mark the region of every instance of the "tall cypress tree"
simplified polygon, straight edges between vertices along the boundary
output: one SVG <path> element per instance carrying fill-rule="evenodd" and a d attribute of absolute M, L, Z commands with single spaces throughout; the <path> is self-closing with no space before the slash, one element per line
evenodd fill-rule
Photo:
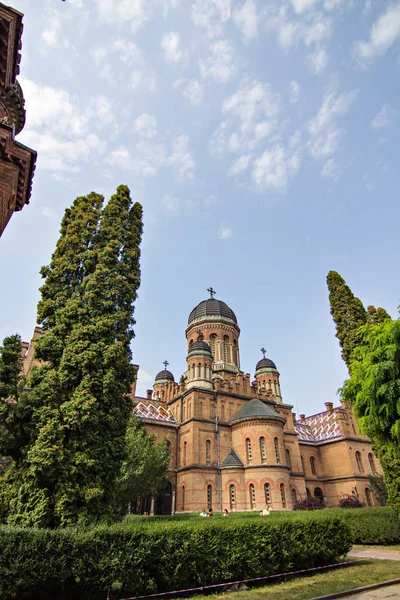
<path fill-rule="evenodd" d="M 62 223 L 61 235 L 49 266 L 41 270 L 45 280 L 38 308 L 39 321 L 44 331 L 37 343 L 36 356 L 45 363 L 33 371 L 29 384 L 31 388 L 26 409 L 28 420 L 29 441 L 20 460 L 15 462 L 6 474 L 8 510 L 8 522 L 26 525 L 61 526 L 112 517 L 115 484 L 124 456 L 124 439 L 130 412 L 130 402 L 127 396 L 134 378 L 130 347 L 134 332 L 133 306 L 140 281 L 139 259 L 142 230 L 142 207 L 132 203 L 128 187 L 120 186 L 102 211 L 103 197 L 93 193 L 76 199 L 72 208 L 67 210 Z"/>
<path fill-rule="evenodd" d="M 339 340 L 340 345 L 342 349 L 342 357 L 349 369 L 352 354 L 355 348 L 361 343 L 362 339 L 359 328 L 367 322 L 367 313 L 362 303 L 359 298 L 355 297 L 351 290 L 346 284 L 343 278 L 336 271 L 330 271 L 327 276 L 327 283 L 329 292 L 330 310 L 331 314 L 336 325 L 336 336 Z"/>
<path fill-rule="evenodd" d="M 375 306 L 371 305 L 367 307 L 367 324 L 375 325 L 379 325 L 388 319 L 392 320 L 390 316 L 384 308 L 380 307 L 376 308 Z"/>

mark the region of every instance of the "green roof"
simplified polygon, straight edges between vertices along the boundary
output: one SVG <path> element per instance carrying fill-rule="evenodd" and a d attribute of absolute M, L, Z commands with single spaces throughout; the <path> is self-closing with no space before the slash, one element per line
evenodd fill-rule
<path fill-rule="evenodd" d="M 222 467 L 243 467 L 244 465 L 237 453 L 236 454 L 235 450 L 231 449 L 231 450 L 224 460 L 222 461 L 221 466 Z"/>
<path fill-rule="evenodd" d="M 278 413 L 265 403 L 258 399 L 253 399 L 246 402 L 234 416 L 230 419 L 230 423 L 232 423 L 239 420 L 253 418 L 266 418 L 280 420 L 284 422 L 285 421 L 284 417 L 280 416 Z"/>

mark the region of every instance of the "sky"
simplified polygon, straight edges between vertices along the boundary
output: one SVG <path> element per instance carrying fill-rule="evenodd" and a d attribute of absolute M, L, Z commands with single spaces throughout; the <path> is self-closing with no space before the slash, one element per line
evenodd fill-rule
<path fill-rule="evenodd" d="M 380 0 L 26 0 L 13 0 L 13 7 L 25 14 L 20 81 L 26 98 L 27 123 L 18 140 L 39 152 L 31 203 L 12 218 L 0 241 L 1 292 L 0 297 L 0 339 L 17 332 L 29 342 L 35 325 L 41 266 L 48 264 L 56 243 L 63 213 L 76 197 L 94 190 L 108 198 L 120 183 L 129 185 L 133 199 L 143 204 L 142 280 L 135 311 L 134 362 L 140 364 L 138 393 L 143 396 L 166 359 L 177 381 L 185 370 L 187 346 L 184 332 L 190 311 L 207 296 L 210 285 L 236 313 L 241 331 L 239 343 L 242 370 L 253 375 L 263 347 L 279 369 L 284 402 L 293 405 L 295 412 L 309 415 L 325 410 L 324 402 L 340 403 L 336 392 L 347 375 L 329 309 L 326 275 L 331 269 L 338 271 L 365 305 L 382 306 L 396 319 L 399 300 L 399 140 L 400 2 Z"/>

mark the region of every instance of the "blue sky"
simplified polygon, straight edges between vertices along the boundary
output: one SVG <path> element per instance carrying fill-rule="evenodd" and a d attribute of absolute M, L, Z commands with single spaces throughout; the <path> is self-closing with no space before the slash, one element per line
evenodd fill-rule
<path fill-rule="evenodd" d="M 185 369 L 186 347 L 184 332 L 191 309 L 206 296 L 209 285 L 236 312 L 241 329 L 240 346 L 242 368 L 253 375 L 262 345 L 279 368 L 284 399 L 299 413 L 311 414 L 324 409 L 324 402 L 337 401 L 336 392 L 346 375 L 330 314 L 325 278 L 330 269 L 338 270 L 365 304 L 384 306 L 395 318 L 399 301 L 398 271 L 399 241 L 399 78 L 400 2 L 379 0 L 25 0 L 14 0 L 13 6 L 25 14 L 21 75 L 27 110 L 27 126 L 17 139 L 39 151 L 31 204 L 13 217 L 0 242 L 2 280 L 0 338 L 17 331 L 28 341 L 35 325 L 40 266 L 48 263 L 56 242 L 62 213 L 75 197 L 94 190 L 108 197 L 121 182 L 130 186 L 133 198 L 143 203 L 145 228 L 142 249 L 142 282 L 136 307 L 136 337 L 133 344 L 134 361 L 140 364 L 139 393 L 144 394 L 166 358 L 177 380 Z"/>

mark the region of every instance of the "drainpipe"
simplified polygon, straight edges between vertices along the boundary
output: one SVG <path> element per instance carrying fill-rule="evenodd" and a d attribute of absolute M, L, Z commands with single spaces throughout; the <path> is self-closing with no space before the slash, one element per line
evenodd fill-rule
<path fill-rule="evenodd" d="M 215 392 L 214 397 L 216 410 L 215 425 L 215 432 L 217 455 L 217 495 L 219 503 L 221 513 L 223 509 L 222 506 L 222 477 L 220 465 L 220 439 L 218 417 L 218 411 L 217 392 Z"/>

